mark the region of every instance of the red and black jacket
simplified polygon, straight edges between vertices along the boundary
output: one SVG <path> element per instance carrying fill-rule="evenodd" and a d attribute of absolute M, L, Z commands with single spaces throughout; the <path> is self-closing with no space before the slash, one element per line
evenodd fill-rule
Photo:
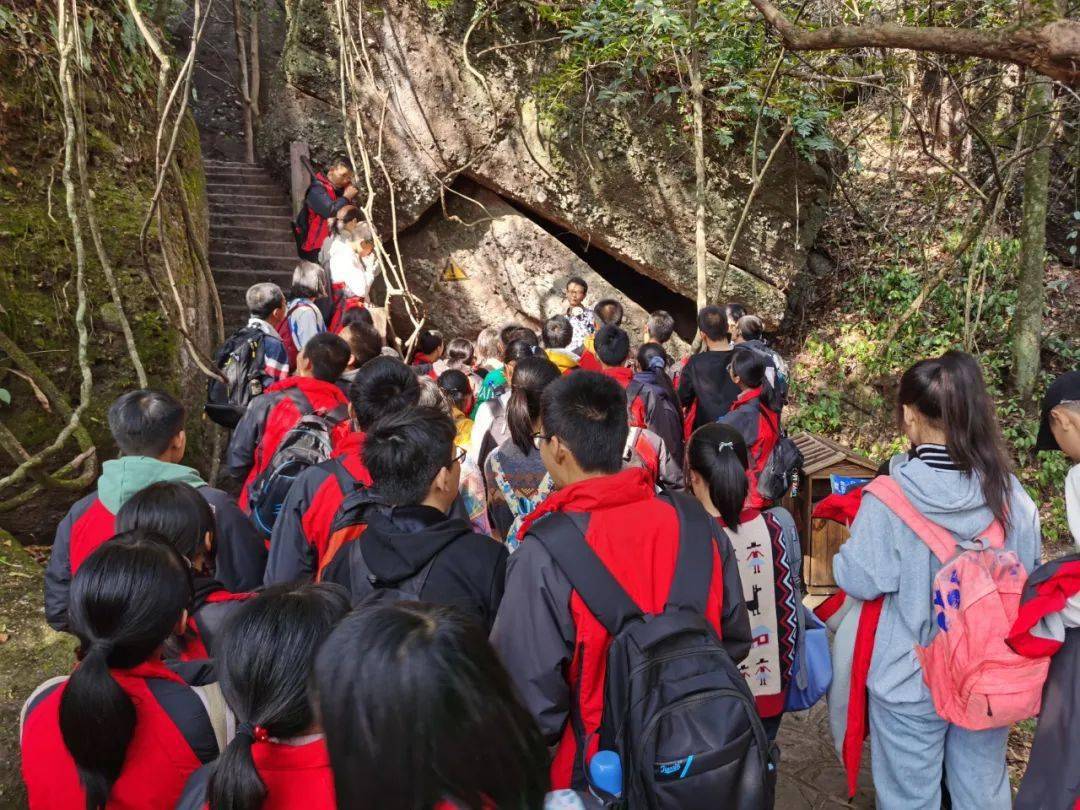
<path fill-rule="evenodd" d="M 318 411 L 328 412 L 347 406 L 347 399 L 336 384 L 309 377 L 291 377 L 274 385 L 265 393 L 253 399 L 231 438 L 226 457 L 226 464 L 233 478 L 244 481 L 238 503 L 246 512 L 249 508 L 250 486 L 269 463 L 285 435 L 306 415 Z M 335 446 L 349 433 L 348 420 L 341 420 L 332 439 Z"/>
<path fill-rule="evenodd" d="M 553 510 L 587 515 L 586 540 L 625 591 L 645 613 L 662 611 L 674 574 L 679 544 L 679 525 L 675 507 L 658 498 L 649 473 L 637 467 L 609 476 L 584 480 L 551 494 L 522 525 L 523 542 L 509 559 L 505 592 L 491 638 L 525 705 L 537 721 L 549 745 L 557 746 L 551 769 L 552 790 L 582 786 L 574 764 L 581 762 L 574 725 L 579 725 L 595 750 L 602 714 L 608 633 L 587 608 L 542 544 L 528 535 L 534 521 Z M 729 540 L 721 534 L 713 551 L 713 574 L 706 614 L 735 663 L 744 659 L 750 648 L 750 627 L 738 569 Z"/>
<path fill-rule="evenodd" d="M 305 742 L 266 740 L 252 744 L 251 753 L 255 769 L 266 788 L 266 795 L 260 810 L 292 810 L 302 807 L 306 810 L 336 810 L 334 787 L 328 752 L 324 738 L 320 736 Z M 207 792 L 214 765 L 208 765 L 191 775 L 175 810 L 202 810 L 207 807 Z"/>
<path fill-rule="evenodd" d="M 747 471 L 749 482 L 746 508 L 762 510 L 772 506 L 772 502 L 761 496 L 758 491 L 757 482 L 780 436 L 779 416 L 767 406 L 761 398 L 762 387 L 744 391 L 735 401 L 730 412 L 719 420 L 721 423 L 729 425 L 739 431 L 745 441 L 748 453 L 749 467 Z"/>
<path fill-rule="evenodd" d="M 229 617 L 245 601 L 255 596 L 255 592 L 232 593 L 225 589 L 220 582 L 210 577 L 196 576 L 194 580 L 194 594 L 184 633 L 166 645 L 166 658 L 174 658 L 184 661 L 203 661 L 216 658 L 217 644 L 222 628 Z"/>
<path fill-rule="evenodd" d="M 66 631 L 68 626 L 67 614 L 71 579 L 77 569 L 92 552 L 115 534 L 115 517 L 93 492 L 74 504 L 57 528 L 49 562 L 45 574 L 44 599 L 46 620 L 55 630 Z M 264 542 L 248 518 L 229 495 L 221 490 L 207 486 L 197 489 L 214 511 L 216 529 L 215 576 L 226 589 L 233 592 L 251 591 L 262 583 L 267 554 Z"/>
<path fill-rule="evenodd" d="M 301 473 L 291 487 L 274 526 L 264 580 L 266 585 L 284 582 L 310 581 L 327 561 L 327 554 L 334 518 L 346 497 L 360 486 L 370 486 L 372 482 L 361 456 L 364 435 L 358 431 L 347 435 L 335 450 L 334 457 Z"/>
<path fill-rule="evenodd" d="M 305 197 L 304 203 L 295 223 L 300 250 L 307 252 L 318 252 L 329 233 L 329 221 L 340 209 L 350 204 L 349 200 L 343 197 L 339 197 L 336 189 L 323 173 L 318 173 L 312 180 Z"/>
<path fill-rule="evenodd" d="M 136 715 L 134 735 L 128 747 L 122 771 L 110 794 L 107 808 L 173 808 L 189 776 L 201 766 L 215 759 L 219 752 L 215 732 L 202 700 L 185 679 L 158 660 L 124 670 L 111 670 L 112 675 L 134 704 Z M 26 785 L 31 810 L 70 810 L 87 806 L 85 796 L 75 764 L 62 739 L 59 720 L 59 705 L 67 681 L 60 681 L 36 693 L 26 707 L 21 736 L 23 778 Z"/>
<path fill-rule="evenodd" d="M 1051 655 L 1051 662 L 1042 697 L 1042 707 L 1027 767 L 1013 806 L 1019 810 L 1071 810 L 1080 806 L 1080 761 L 1075 755 L 1080 739 L 1080 628 L 1058 615 L 1080 592 L 1080 554 L 1074 553 L 1039 566 L 1030 575 L 1025 585 L 1017 618 L 1007 642 L 1019 654 L 1034 658 Z"/>

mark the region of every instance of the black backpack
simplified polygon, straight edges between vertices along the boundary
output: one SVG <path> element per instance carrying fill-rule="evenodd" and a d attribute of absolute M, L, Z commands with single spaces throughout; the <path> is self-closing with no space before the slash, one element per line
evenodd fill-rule
<path fill-rule="evenodd" d="M 266 467 L 251 484 L 249 501 L 252 522 L 266 537 L 270 537 L 283 503 L 293 483 L 299 475 L 309 468 L 328 460 L 333 450 L 331 439 L 333 428 L 348 416 L 347 406 L 341 405 L 330 411 L 312 411 L 305 397 L 295 389 L 289 389 L 286 394 L 293 398 L 299 410 L 305 414 L 283 438 Z"/>
<path fill-rule="evenodd" d="M 215 365 L 225 378 L 224 382 L 212 377 L 208 384 L 207 400 L 205 412 L 212 421 L 230 430 L 235 428 L 244 414 L 251 399 L 263 393 L 264 333 L 256 327 L 243 327 L 226 340 L 215 356 Z"/>
<path fill-rule="evenodd" d="M 713 566 L 713 545 L 718 527 L 699 505 L 680 494 L 664 493 L 677 509 L 680 528 L 678 561 L 664 612 L 656 615 L 643 614 L 584 539 L 584 515 L 554 512 L 533 526 L 532 535 L 543 544 L 591 612 L 610 634 L 599 747 L 620 754 L 624 787 L 618 800 L 591 785 L 610 807 L 656 810 L 712 810 L 718 806 L 735 810 L 763 810 L 773 806 L 776 771 L 772 751 L 748 686 L 705 617 Z M 583 757 L 588 745 L 579 732 L 578 747 Z"/>
<path fill-rule="evenodd" d="M 348 560 L 350 569 L 352 598 L 353 606 L 390 603 L 404 601 L 420 601 L 422 592 L 439 554 L 435 554 L 416 574 L 401 580 L 390 581 L 381 579 L 372 572 L 364 559 L 363 553 L 364 543 L 361 537 L 350 551 Z"/>
<path fill-rule="evenodd" d="M 757 480 L 757 490 L 762 497 L 775 502 L 783 498 L 797 483 L 804 465 L 804 459 L 802 453 L 786 431 L 779 427 L 779 417 L 777 416 L 777 428 L 779 439 L 770 454 Z"/>

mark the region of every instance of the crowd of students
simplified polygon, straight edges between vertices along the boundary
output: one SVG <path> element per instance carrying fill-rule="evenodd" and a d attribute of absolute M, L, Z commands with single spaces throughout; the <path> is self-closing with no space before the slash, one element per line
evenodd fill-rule
<path fill-rule="evenodd" d="M 701 349 L 682 362 L 669 353 L 675 321 L 658 311 L 634 339 L 622 328 L 623 307 L 612 298 L 587 306 L 588 283 L 569 279 L 564 311 L 541 324 L 488 327 L 473 341 L 424 331 L 410 353 L 374 328 L 362 300 L 371 271 L 343 282 L 331 259 L 329 286 L 322 268 L 298 265 L 291 300 L 267 283 L 249 289 L 250 324 L 261 338 L 258 392 L 240 412 L 225 459 L 239 496 L 211 487 L 184 461 L 186 409 L 166 392 L 139 390 L 120 396 L 108 413 L 120 457 L 105 463 L 96 491 L 76 504 L 59 527 L 46 575 L 45 608 L 49 623 L 79 639 L 74 670 L 35 689 L 22 714 L 23 773 L 32 808 L 168 807 L 243 810 L 314 807 L 428 810 L 604 806 L 613 793 L 593 776 L 592 761 L 623 738 L 612 702 L 626 675 L 611 650 L 647 655 L 694 626 L 694 647 L 652 660 L 658 695 L 671 660 L 710 660 L 731 671 L 754 714 L 745 736 L 725 747 L 700 736 L 682 703 L 662 733 L 692 738 L 677 759 L 650 748 L 643 763 L 619 750 L 629 807 L 769 806 L 775 774 L 769 752 L 786 708 L 803 637 L 800 539 L 791 515 L 763 494 L 758 481 L 781 439 L 787 365 L 763 340 L 761 321 L 736 304 L 704 307 L 697 318 Z M 867 682 L 874 783 L 880 808 L 937 808 L 944 783 L 955 808 L 1006 807 L 1011 801 L 1005 763 L 1007 727 L 969 730 L 939 716 L 915 651 L 941 622 L 931 595 L 941 562 L 871 486 L 834 565 L 836 580 L 852 600 L 884 599 Z M 953 352 L 913 365 L 898 385 L 899 427 L 914 449 L 893 459 L 886 473 L 917 513 L 965 543 L 1000 523 L 1003 547 L 1029 572 L 1041 561 L 1038 511 L 1014 476 L 977 362 L 966 354 Z M 1080 624 L 1080 561 L 1068 559 L 1031 578 L 1021 613 L 1032 656 L 1072 648 L 1069 629 Z M 1080 373 L 1073 372 L 1049 393 L 1040 443 L 1080 461 Z M 330 181 L 318 189 L 333 205 L 297 239 L 312 261 L 322 226 L 324 258 L 357 227 Z M 1080 704 L 1069 670 L 1055 666 L 1048 683 L 1063 714 L 1041 721 L 1036 746 L 1075 742 L 1064 722 Z M 1032 807 L 1067 807 L 1078 799 L 1075 779 L 1048 791 L 1045 776 L 1021 789 Z M 749 790 L 756 772 L 742 762 L 753 745 L 761 747 L 764 792 Z M 1069 519 L 1080 524 L 1080 466 L 1068 479 Z M 682 686 L 715 677 L 712 665 L 683 677 Z M 719 784 L 741 785 L 745 797 L 710 793 Z"/>

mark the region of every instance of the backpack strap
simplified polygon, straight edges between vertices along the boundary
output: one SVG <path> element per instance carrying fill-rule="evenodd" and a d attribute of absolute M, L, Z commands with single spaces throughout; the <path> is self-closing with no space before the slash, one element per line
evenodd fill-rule
<path fill-rule="evenodd" d="M 682 493 L 666 490 L 660 496 L 675 508 L 679 526 L 679 546 L 675 572 L 667 599 L 667 606 L 690 610 L 700 615 L 705 616 L 713 571 L 713 550 L 715 533 L 723 531 L 697 501 Z"/>
<path fill-rule="evenodd" d="M 955 554 L 959 543 L 954 535 L 946 529 L 931 521 L 919 512 L 911 503 L 897 482 L 889 476 L 877 476 L 863 490 L 875 496 L 910 528 L 931 551 L 940 562 L 947 563 Z M 1004 544 L 1004 529 L 996 519 L 979 535 L 993 548 L 1001 548 Z"/>
<path fill-rule="evenodd" d="M 638 380 L 632 380 L 626 388 L 626 394 L 628 407 L 632 404 L 637 397 L 641 394 L 644 388 L 644 384 Z"/>
<path fill-rule="evenodd" d="M 533 525 L 530 533 L 548 552 L 590 611 L 610 635 L 615 636 L 629 620 L 642 618 L 642 612 L 606 567 L 586 540 L 587 518 L 583 513 L 551 512 Z"/>
<path fill-rule="evenodd" d="M 285 396 L 292 401 L 302 415 L 308 415 L 315 412 L 307 396 L 297 387 L 291 387 L 284 391 Z"/>
<path fill-rule="evenodd" d="M 434 565 L 442 550 L 437 551 L 416 574 L 397 581 L 380 580 L 371 570 L 364 557 L 363 551 L 364 545 L 362 541 L 357 544 L 355 557 L 352 561 L 355 565 L 354 572 L 363 577 L 373 592 L 378 590 L 382 587 L 387 587 L 410 594 L 419 600 Z"/>

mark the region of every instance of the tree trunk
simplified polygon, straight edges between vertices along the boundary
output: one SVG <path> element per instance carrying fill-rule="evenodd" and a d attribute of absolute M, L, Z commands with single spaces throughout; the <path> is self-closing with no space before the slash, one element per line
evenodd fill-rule
<path fill-rule="evenodd" d="M 1028 156 L 1024 165 L 1021 234 L 1021 247 L 1018 263 L 1017 303 L 1012 325 L 1013 382 L 1018 394 L 1027 399 L 1033 394 L 1040 365 L 1040 347 L 1045 291 L 1045 251 L 1049 177 L 1050 145 L 1048 136 L 1051 99 L 1051 80 L 1035 75 L 1028 91 L 1025 113 L 1029 123 L 1025 126 L 1027 147 L 1036 147 Z"/>
<path fill-rule="evenodd" d="M 260 30 L 261 0 L 252 0 L 249 25 L 250 78 L 249 93 L 253 118 L 256 126 L 261 114 L 260 98 L 261 82 Z"/>
<path fill-rule="evenodd" d="M 245 160 L 249 163 L 254 163 L 254 133 L 253 114 L 248 66 L 248 58 L 245 37 L 245 22 L 240 0 L 232 0 L 232 8 L 233 12 L 236 56 L 240 74 L 239 87 L 243 109 L 243 120 L 245 143 Z"/>
<path fill-rule="evenodd" d="M 699 44 L 696 40 L 697 0 L 690 0 L 690 22 L 691 50 L 689 64 L 693 125 L 693 138 L 695 173 L 695 229 L 696 303 L 699 310 L 707 305 L 707 248 L 705 214 L 706 210 L 706 167 L 704 153 L 704 134 L 703 90 L 700 72 L 700 51 Z"/>

